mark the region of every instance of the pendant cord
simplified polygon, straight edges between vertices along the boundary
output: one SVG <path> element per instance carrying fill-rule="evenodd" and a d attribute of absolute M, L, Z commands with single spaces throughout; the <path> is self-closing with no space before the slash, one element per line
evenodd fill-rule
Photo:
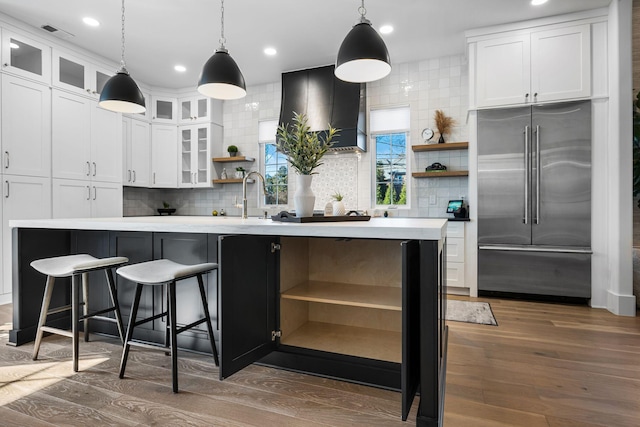
<path fill-rule="evenodd" d="M 366 13 L 366 9 L 364 5 L 364 0 L 361 0 L 361 5 L 358 9 L 359 13 L 361 14 L 361 18 L 363 18 L 364 20 Z"/>
<path fill-rule="evenodd" d="M 122 6 L 121 10 L 122 14 L 121 21 L 121 40 L 122 44 L 121 49 L 121 68 L 123 69 L 127 68 L 125 66 L 125 0 L 122 0 Z"/>
<path fill-rule="evenodd" d="M 224 35 L 224 0 L 221 0 L 221 36 L 219 40 L 221 48 L 225 48 L 225 45 L 226 39 Z"/>

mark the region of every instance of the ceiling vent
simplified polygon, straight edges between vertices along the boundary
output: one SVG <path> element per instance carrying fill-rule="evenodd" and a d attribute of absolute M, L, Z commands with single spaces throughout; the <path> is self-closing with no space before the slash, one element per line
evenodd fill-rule
<path fill-rule="evenodd" d="M 41 26 L 42 29 L 51 34 L 59 38 L 64 39 L 69 39 L 75 37 L 74 35 L 66 31 L 59 29 L 48 24 L 46 24 Z"/>

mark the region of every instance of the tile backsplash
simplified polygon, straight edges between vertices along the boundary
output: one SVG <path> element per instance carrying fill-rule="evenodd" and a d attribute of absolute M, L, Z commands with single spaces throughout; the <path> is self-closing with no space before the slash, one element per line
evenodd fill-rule
<path fill-rule="evenodd" d="M 439 138 L 433 119 L 436 110 L 440 109 L 456 121 L 453 130 L 446 140 L 452 142 L 467 141 L 468 69 L 465 56 L 459 55 L 393 65 L 392 73 L 384 79 L 367 84 L 367 108 L 371 109 L 410 105 L 410 145 L 424 144 L 421 135 L 423 129 L 428 126 L 436 131 L 435 139 Z M 223 102 L 224 143 L 213 146 L 213 157 L 226 155 L 226 147 L 231 144 L 238 146 L 241 154 L 256 158 L 255 162 L 243 166 L 249 170 L 260 170 L 261 147 L 258 143 L 258 121 L 279 119 L 281 86 L 278 82 L 248 87 L 246 98 Z M 195 189 L 160 189 L 124 188 L 124 216 L 153 215 L 165 200 L 176 208 L 179 215 L 211 215 L 211 211 L 223 209 L 230 215 L 240 215 L 240 209 L 233 205 L 241 203 L 242 189 L 240 184 L 217 184 L 213 188 Z M 365 153 L 328 154 L 313 179 L 312 188 L 316 196 L 315 209 L 322 210 L 335 191 L 345 195 L 344 202 L 346 209 L 373 210 L 373 157 L 370 149 Z M 419 217 L 445 217 L 448 199 L 466 198 L 468 191 L 468 177 L 414 179 L 409 174 L 409 207 L 390 211 L 391 215 Z M 435 152 L 407 152 L 409 171 L 422 171 L 434 162 L 442 163 L 450 170 L 468 170 L 468 150 Z M 248 187 L 248 207 L 250 215 L 262 215 L 265 209 L 260 206 L 259 185 L 253 184 Z M 295 179 L 290 170 L 289 191 L 289 205 L 269 208 L 269 214 L 285 209 L 292 209 Z M 221 174 L 223 165 L 214 164 L 214 179 Z"/>

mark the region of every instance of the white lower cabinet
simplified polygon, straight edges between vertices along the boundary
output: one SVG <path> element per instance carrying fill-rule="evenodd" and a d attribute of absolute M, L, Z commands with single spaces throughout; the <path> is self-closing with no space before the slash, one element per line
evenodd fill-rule
<path fill-rule="evenodd" d="M 461 288 L 465 288 L 465 258 L 464 254 L 465 248 L 465 241 L 464 237 L 465 231 L 465 222 L 448 222 L 447 227 L 447 272 L 446 281 L 447 287 Z"/>
<path fill-rule="evenodd" d="M 2 242 L 2 287 L 0 293 L 5 294 L 11 293 L 12 289 L 12 247 L 11 230 L 8 224 L 10 220 L 29 219 L 51 219 L 51 178 L 7 175 L 2 175 L 2 196 Z"/>
<path fill-rule="evenodd" d="M 52 189 L 53 199 L 53 218 L 76 218 L 105 217 L 121 217 L 123 212 L 123 195 L 122 186 L 118 184 L 102 182 L 94 182 L 79 180 L 53 179 Z"/>

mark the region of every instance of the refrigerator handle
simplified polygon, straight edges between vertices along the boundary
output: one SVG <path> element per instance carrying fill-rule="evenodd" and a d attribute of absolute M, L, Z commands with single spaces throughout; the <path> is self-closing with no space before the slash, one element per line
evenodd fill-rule
<path fill-rule="evenodd" d="M 525 171 L 524 190 L 524 214 L 523 223 L 528 225 L 528 212 L 529 208 L 528 204 L 529 196 L 530 167 L 529 156 L 529 126 L 525 126 L 524 131 L 524 167 Z"/>
<path fill-rule="evenodd" d="M 534 223 L 539 225 L 540 221 L 540 177 L 541 173 L 540 154 L 540 127 L 538 124 L 536 127 L 536 158 L 535 162 L 536 166 L 536 210 Z"/>

